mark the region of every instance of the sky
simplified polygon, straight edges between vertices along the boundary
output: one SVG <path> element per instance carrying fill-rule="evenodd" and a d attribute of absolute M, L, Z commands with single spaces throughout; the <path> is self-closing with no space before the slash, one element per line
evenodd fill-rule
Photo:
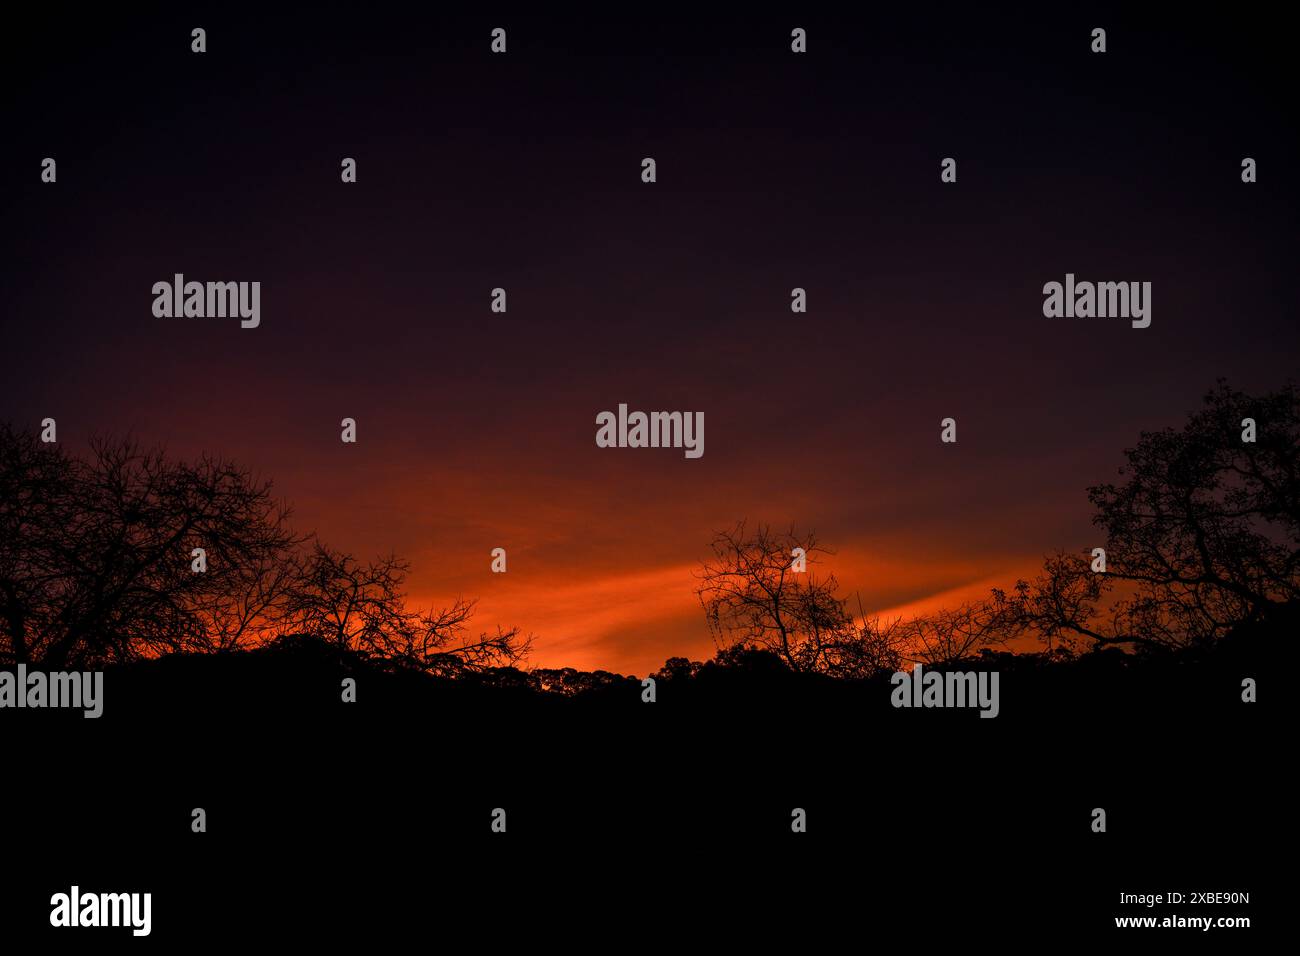
<path fill-rule="evenodd" d="M 1112 478 L 1141 431 L 1180 424 L 1219 376 L 1248 391 L 1275 388 L 1298 370 L 1293 273 L 1295 143 L 1273 38 L 1224 23 L 1145 24 L 1100 8 L 1084 17 L 923 16 L 683 16 L 457 15 L 417 22 L 371 9 L 351 17 L 157 13 L 19 21 L 23 51 L 4 65 L 4 366 L 0 419 L 33 426 L 48 415 L 73 450 L 95 434 L 130 435 L 183 456 L 218 453 L 249 466 L 295 506 L 295 525 L 358 557 L 396 552 L 410 560 L 413 605 L 477 598 L 476 627 L 518 626 L 536 636 L 531 664 L 648 673 L 669 657 L 713 655 L 693 579 L 714 532 L 742 520 L 811 529 L 837 553 L 824 564 L 869 612 L 908 613 L 953 603 L 1034 572 L 1047 552 L 1096 547 L 1086 487 Z M 1044 318 L 1042 286 L 1070 272 L 1082 280 L 1152 282 L 1152 326 L 1138 330 L 1121 318 Z M 151 286 L 179 272 L 196 281 L 261 281 L 261 323 L 153 316 Z M 704 412 L 706 452 L 596 447 L 596 414 L 618 408 Z M 809 53 L 790 53 L 789 30 L 808 29 Z M 492 27 L 507 27 L 507 54 L 488 52 Z M 208 29 L 208 53 L 190 53 L 190 28 Z M 1106 54 L 1088 51 L 1095 25 L 1109 28 Z M 1240 182 L 1243 156 L 1257 158 L 1259 182 Z M 958 442 L 940 443 L 940 419 L 956 418 Z M 57 184 L 39 182 L 44 156 L 57 158 Z M 357 159 L 357 183 L 339 182 L 342 157 Z M 342 418 L 357 420 L 357 444 L 339 441 Z M 792 288 L 807 290 L 807 314 L 790 312 Z M 957 159 L 957 183 L 940 182 L 942 158 Z M 507 549 L 507 574 L 489 572 L 495 547 Z M 507 313 L 489 311 L 495 287 L 507 289 Z M 657 182 L 641 182 L 642 158 L 656 158 Z"/>

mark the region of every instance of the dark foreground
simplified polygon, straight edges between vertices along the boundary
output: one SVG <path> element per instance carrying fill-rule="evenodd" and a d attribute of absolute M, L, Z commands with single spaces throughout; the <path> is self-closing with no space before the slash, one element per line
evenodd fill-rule
<path fill-rule="evenodd" d="M 1283 777 L 1291 757 L 1273 732 L 1286 686 L 1285 663 L 1244 638 L 1207 654 L 1144 662 L 1108 654 L 1054 667 L 1029 659 L 989 659 L 1001 672 L 999 717 L 981 720 L 974 711 L 893 709 L 887 679 L 859 684 L 804 680 L 759 661 L 659 684 L 655 703 L 642 703 L 640 682 L 611 680 L 579 696 L 539 695 L 506 679 L 446 681 L 382 672 L 311 646 L 246 655 L 161 660 L 108 671 L 101 719 L 50 711 L 4 711 L 7 870 L 0 905 L 7 941 L 35 935 L 60 948 L 183 947 L 195 942 L 283 941 L 293 947 L 354 941 L 363 952 L 447 945 L 452 932 L 468 946 L 539 945 L 783 945 L 814 953 L 857 944 L 1014 940 L 1046 946 L 1082 937 L 1123 945 L 1249 947 L 1268 922 L 1268 872 L 1280 872 Z M 50 929 L 50 897 L 76 883 L 85 891 L 152 892 L 152 933 L 137 940 L 125 929 Z M 1252 929 L 1116 929 L 1115 916 L 1251 916 Z M 1120 905 L 1120 895 L 1172 892 L 1188 897 L 1181 906 Z M 1189 905 L 1193 892 L 1249 892 L 1249 905 Z M 1242 703 L 1241 679 L 1258 679 L 1261 702 Z M 340 685 L 348 675 L 357 679 L 357 702 L 342 703 Z M 191 832 L 192 810 L 206 810 L 207 833 Z M 791 832 L 794 808 L 806 811 L 807 833 Z M 1106 810 L 1106 833 L 1092 832 L 1093 808 Z M 505 809 L 506 833 L 491 830 L 496 808 Z"/>

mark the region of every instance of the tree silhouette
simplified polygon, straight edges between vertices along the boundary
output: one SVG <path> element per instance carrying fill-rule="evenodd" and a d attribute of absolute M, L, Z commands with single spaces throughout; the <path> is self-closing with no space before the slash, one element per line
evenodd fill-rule
<path fill-rule="evenodd" d="M 860 678 L 898 669 L 917 640 L 920 621 L 884 620 L 861 613 L 856 620 L 849 612 L 834 575 L 818 577 L 813 569 L 830 550 L 819 545 L 815 532 L 801 535 L 793 528 L 779 533 L 760 523 L 751 534 L 743 520 L 731 529 L 716 533 L 711 546 L 715 560 L 705 562 L 697 576 L 701 583 L 697 592 L 719 651 L 717 661 L 725 665 L 751 649 L 771 651 L 791 670 L 847 678 Z M 798 547 L 804 550 L 808 571 L 793 571 L 793 551 Z"/>
<path fill-rule="evenodd" d="M 1214 641 L 1243 624 L 1273 619 L 1300 603 L 1300 393 L 1293 382 L 1280 391 L 1254 399 L 1220 381 L 1183 428 L 1142 434 L 1136 446 L 1126 451 L 1125 482 L 1091 487 L 1088 494 L 1097 511 L 1093 522 L 1105 530 L 1106 573 L 1092 572 L 1091 557 L 1059 553 L 1047 559 L 1043 574 L 1031 582 L 1019 581 L 1012 593 L 994 592 L 1005 622 L 1052 640 L 1154 648 L 1190 646 Z M 1255 420 L 1256 442 L 1242 440 L 1247 418 Z"/>
<path fill-rule="evenodd" d="M 817 544 L 815 533 L 799 536 L 793 528 L 785 532 L 774 532 L 767 525 L 758 525 L 751 535 L 743 521 L 733 528 L 716 534 L 711 544 L 714 560 L 701 566 L 698 593 L 712 634 L 721 649 L 736 643 L 774 650 L 793 671 L 816 670 L 825 666 L 829 649 L 849 632 L 851 620 L 836 592 L 838 585 L 833 575 L 818 579 L 812 569 L 821 555 L 831 553 Z M 797 572 L 792 569 L 795 548 L 803 548 L 809 570 Z"/>
<path fill-rule="evenodd" d="M 910 649 L 915 636 L 913 630 L 914 622 L 900 619 L 886 620 L 878 616 L 868 617 L 864 614 L 849 630 L 839 635 L 824 655 L 826 665 L 821 671 L 832 676 L 848 678 L 866 678 L 883 671 L 892 672 L 901 668 L 905 659 L 910 659 Z"/>
<path fill-rule="evenodd" d="M 901 623 L 898 641 L 903 653 L 911 660 L 929 665 L 950 665 L 972 656 L 980 650 L 1005 643 L 1015 630 L 1008 625 L 1005 613 L 997 602 L 991 600 L 964 603 L 956 608 L 945 608 Z"/>
<path fill-rule="evenodd" d="M 229 574 L 226 588 L 213 594 L 196 608 L 208 650 L 230 651 L 261 645 L 279 634 L 286 619 L 288 605 L 300 580 L 300 562 L 293 556 L 268 553 Z"/>
<path fill-rule="evenodd" d="M 57 446 L 40 442 L 31 432 L 18 432 L 6 424 L 0 426 L 0 633 L 4 641 L 0 648 L 6 658 L 20 663 L 31 659 L 34 644 L 39 654 L 48 621 L 56 617 L 57 597 L 61 587 L 59 545 L 48 530 L 59 526 L 69 509 L 72 465 Z"/>
<path fill-rule="evenodd" d="M 132 441 L 94 440 L 87 460 L 71 457 L 58 445 L 41 443 L 33 433 L 0 426 L 0 662 L 33 662 L 49 667 L 88 667 L 181 651 L 223 651 L 259 645 L 289 633 L 310 636 L 400 665 L 446 673 L 516 664 L 527 654 L 531 642 L 513 628 L 471 638 L 465 632 L 475 603 L 459 598 L 451 607 L 422 613 L 406 608 L 403 588 L 408 566 L 394 555 L 363 564 L 289 528 L 289 508 L 271 496 L 271 486 L 233 463 L 206 455 L 193 463 L 168 460 L 161 451 L 143 450 Z M 205 552 L 206 568 L 198 571 L 191 561 L 196 548 Z"/>
<path fill-rule="evenodd" d="M 406 646 L 417 625 L 417 614 L 406 610 L 402 588 L 409 566 L 393 554 L 362 565 L 351 555 L 314 542 L 310 553 L 298 563 L 297 578 L 289 587 L 281 626 L 295 633 L 306 634 L 343 647 L 381 656 L 391 656 L 398 649 Z"/>
<path fill-rule="evenodd" d="M 90 460 L 82 461 L 6 427 L 0 434 L 0 588 L 5 604 L 3 635 L 8 658 L 39 661 L 50 666 L 93 665 L 171 651 L 211 649 L 212 641 L 203 619 L 249 570 L 289 552 L 297 540 L 286 524 L 288 509 L 270 497 L 270 487 L 229 462 L 207 456 L 192 464 L 169 462 L 158 451 L 143 451 L 133 442 L 92 441 Z M 201 547 L 210 557 L 206 572 L 192 571 L 191 553 Z"/>
<path fill-rule="evenodd" d="M 531 651 L 533 637 L 517 627 L 504 628 L 497 625 L 494 633 L 481 632 L 476 636 L 469 636 L 467 623 L 473 614 L 477 601 L 458 598 L 450 607 L 427 611 L 420 617 L 419 626 L 410 641 L 396 653 L 405 661 L 422 669 L 446 676 L 455 676 L 465 673 L 481 673 L 491 670 L 515 667 L 527 658 Z"/>

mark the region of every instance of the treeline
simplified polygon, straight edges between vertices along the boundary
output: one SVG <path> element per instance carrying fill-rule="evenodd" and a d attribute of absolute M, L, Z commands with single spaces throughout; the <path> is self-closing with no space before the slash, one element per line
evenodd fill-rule
<path fill-rule="evenodd" d="M 1255 398 L 1219 383 L 1181 429 L 1144 433 L 1126 455 L 1119 482 L 1090 487 L 1098 544 L 1085 551 L 1050 555 L 1040 575 L 979 600 L 912 619 L 885 620 L 852 606 L 833 575 L 820 573 L 827 551 L 814 535 L 741 524 L 714 536 L 711 558 L 699 570 L 698 596 L 720 653 L 712 662 L 668 661 L 661 676 L 671 679 L 768 659 L 790 673 L 865 679 L 919 662 L 937 667 L 970 661 L 1029 637 L 1040 641 L 1048 660 L 1111 648 L 1142 654 L 1207 647 L 1240 630 L 1281 632 L 1300 605 L 1300 396 L 1295 385 Z M 127 441 L 95 441 L 83 459 L 28 432 L 0 425 L 0 664 L 28 663 L 53 668 L 87 668 L 186 653 L 217 653 L 266 647 L 293 638 L 324 644 L 385 666 L 447 676 L 527 674 L 520 680 L 541 693 L 567 695 L 594 693 L 618 675 L 549 669 L 521 670 L 532 640 L 517 627 L 471 630 L 472 599 L 424 611 L 408 607 L 404 588 L 409 566 L 395 554 L 364 561 L 291 529 L 289 508 L 272 495 L 271 485 L 231 462 L 212 457 L 181 463 Z"/>
<path fill-rule="evenodd" d="M 494 728 L 521 711 L 581 716 L 593 709 L 632 715 L 639 713 L 738 715 L 843 713 L 850 721 L 869 713 L 892 713 L 893 675 L 885 672 L 851 678 L 791 669 L 777 652 L 738 645 L 701 662 L 677 656 L 645 676 L 562 668 L 487 666 L 450 675 L 432 673 L 307 636 L 285 635 L 259 647 L 224 654 L 182 653 L 110 667 L 104 681 L 112 693 L 112 716 L 170 713 L 196 719 L 226 714 L 231 695 L 238 696 L 240 719 L 330 717 L 349 723 L 353 714 L 471 718 Z M 1245 678 L 1257 679 L 1285 659 L 1286 639 L 1300 624 L 1300 612 L 1285 621 L 1245 626 L 1204 647 L 1129 652 L 1113 647 L 1076 653 L 1063 647 L 1026 654 L 986 648 L 951 666 L 927 665 L 926 670 L 997 671 L 1002 687 L 1001 720 L 1036 723 L 1049 714 L 1082 720 L 1104 708 L 1107 714 L 1233 711 L 1241 702 Z M 910 712 L 914 721 L 965 719 L 940 708 Z M 341 698 L 363 701 L 362 711 L 338 706 Z M 592 734 L 615 733 L 611 728 L 592 727 Z M 648 700 L 669 709 L 644 708 Z M 961 713 L 978 720 L 976 709 Z"/>

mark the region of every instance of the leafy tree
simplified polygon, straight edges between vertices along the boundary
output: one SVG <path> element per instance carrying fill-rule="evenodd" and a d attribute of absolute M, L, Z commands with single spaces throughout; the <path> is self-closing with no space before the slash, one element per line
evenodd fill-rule
<path fill-rule="evenodd" d="M 1249 397 L 1220 381 L 1182 428 L 1143 433 L 1135 447 L 1127 450 L 1122 482 L 1090 487 L 1089 498 L 1098 511 L 1093 522 L 1105 531 L 1106 573 L 1093 572 L 1089 555 L 1057 554 L 1048 559 L 1042 575 L 1030 582 L 1019 581 L 1012 593 L 994 592 L 1004 621 L 1052 640 L 1152 648 L 1190 646 L 1214 641 L 1242 624 L 1275 619 L 1300 602 L 1300 397 L 1294 383 L 1263 397 Z M 1255 421 L 1256 442 L 1242 440 L 1247 418 Z"/>

